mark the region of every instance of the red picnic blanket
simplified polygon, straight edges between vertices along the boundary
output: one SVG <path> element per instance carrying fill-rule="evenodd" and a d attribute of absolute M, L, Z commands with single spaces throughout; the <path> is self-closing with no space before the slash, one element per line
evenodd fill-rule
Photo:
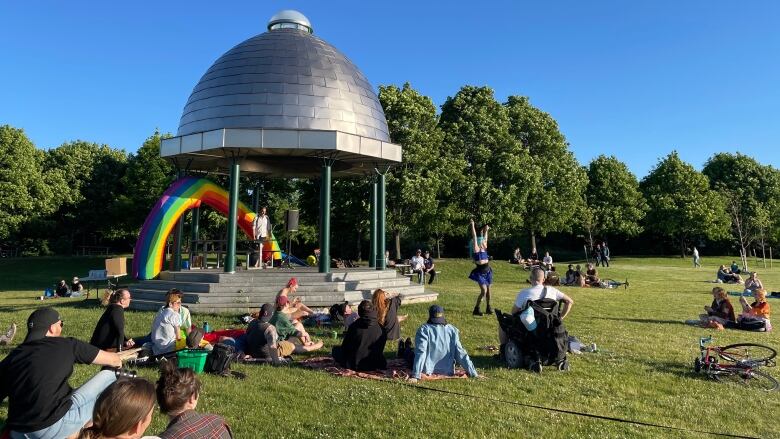
<path fill-rule="evenodd" d="M 316 370 L 323 370 L 331 374 L 339 376 L 361 378 L 365 379 L 386 380 L 399 379 L 406 380 L 410 378 L 412 374 L 411 368 L 408 367 L 403 359 L 393 359 L 387 361 L 387 369 L 367 372 L 356 371 L 342 367 L 331 357 L 314 357 L 297 362 L 299 365 Z M 468 378 L 466 372 L 460 368 L 456 368 L 453 376 L 435 374 L 431 375 L 422 374 L 420 379 L 428 381 L 446 379 L 453 379 Z"/>

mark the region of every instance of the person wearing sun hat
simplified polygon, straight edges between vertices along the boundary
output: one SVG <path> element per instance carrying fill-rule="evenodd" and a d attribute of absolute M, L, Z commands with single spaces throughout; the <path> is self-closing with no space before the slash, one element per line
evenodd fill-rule
<path fill-rule="evenodd" d="M 121 359 L 117 354 L 103 351 L 80 340 L 61 336 L 64 324 L 60 314 L 52 307 L 43 307 L 34 311 L 27 320 L 27 334 L 24 342 L 13 350 L 0 364 L 0 403 L 7 397 L 9 402 L 6 426 L 10 431 L 10 438 L 56 438 L 67 437 L 77 432 L 91 419 L 94 405 L 101 392 L 117 379 L 114 370 L 103 370 L 76 390 L 72 389 L 68 383 L 74 364 L 92 364 L 104 366 L 121 367 Z"/>
<path fill-rule="evenodd" d="M 414 359 L 410 381 L 415 382 L 420 379 L 422 374 L 431 375 L 429 374 L 454 375 L 454 366 L 455 362 L 462 366 L 470 377 L 477 377 L 478 373 L 460 341 L 458 329 L 447 323 L 444 313 L 444 309 L 439 305 L 432 305 L 429 309 L 429 320 L 419 328 L 415 336 Z"/>

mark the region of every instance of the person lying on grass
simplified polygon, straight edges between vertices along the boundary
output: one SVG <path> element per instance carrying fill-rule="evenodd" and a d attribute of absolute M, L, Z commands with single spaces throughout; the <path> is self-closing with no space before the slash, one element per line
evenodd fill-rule
<path fill-rule="evenodd" d="M 276 299 L 275 310 L 269 322 L 275 327 L 280 340 L 287 340 L 293 343 L 298 342 L 304 346 L 308 346 L 314 344 L 310 336 L 300 321 L 290 321 L 288 310 L 290 304 L 287 296 L 278 296 Z"/>
<path fill-rule="evenodd" d="M 363 300 L 358 307 L 359 319 L 349 327 L 340 346 L 334 346 L 332 353 L 334 360 L 343 367 L 358 371 L 365 371 L 382 370 L 386 368 L 387 364 L 384 354 L 384 349 L 387 338 L 383 329 L 378 323 L 376 310 L 371 301 Z"/>
<path fill-rule="evenodd" d="M 290 361 L 286 358 L 295 353 L 303 353 L 320 349 L 323 345 L 322 341 L 304 346 L 285 340 L 280 340 L 275 326 L 269 323 L 274 313 L 274 305 L 270 303 L 266 303 L 261 308 L 256 319 L 251 322 L 247 330 L 245 348 L 248 355 L 253 358 L 270 360 L 274 364 L 280 364 Z"/>
<path fill-rule="evenodd" d="M 450 376 L 454 375 L 454 367 L 455 361 L 466 369 L 468 376 L 473 377 L 479 376 L 469 356 L 460 341 L 458 329 L 447 323 L 444 314 L 444 309 L 438 305 L 432 305 L 429 309 L 429 320 L 419 328 L 415 337 L 414 360 L 412 370 L 412 376 L 409 381 L 415 383 L 420 379 L 422 374 L 437 374 Z"/>
<path fill-rule="evenodd" d="M 165 431 L 158 436 L 162 439 L 189 439 L 193 438 L 232 439 L 233 435 L 230 428 L 220 416 L 209 414 L 202 414 L 195 411 L 199 400 L 201 384 L 191 368 L 176 368 L 171 361 L 162 361 L 160 376 L 156 386 L 157 401 L 161 412 L 167 415 L 170 421 Z"/>
<path fill-rule="evenodd" d="M 293 277 L 287 283 L 286 287 L 282 288 L 277 295 L 277 297 L 286 296 L 291 305 L 286 308 L 285 312 L 289 317 L 292 322 L 314 314 L 314 311 L 302 303 L 300 297 L 296 297 L 291 300 L 290 296 L 295 294 L 299 286 L 297 279 Z"/>
<path fill-rule="evenodd" d="M 728 298 L 727 292 L 722 287 L 715 287 L 712 289 L 713 301 L 710 306 L 704 306 L 705 314 L 700 314 L 700 320 L 704 326 L 713 322 L 725 326 L 732 323 L 736 323 L 734 309 Z"/>
<path fill-rule="evenodd" d="M 758 289 L 753 292 L 755 301 L 749 305 L 744 296 L 739 297 L 743 312 L 739 316 L 738 320 L 741 324 L 746 321 L 757 320 L 763 321 L 767 330 L 771 328 L 769 320 L 770 318 L 770 306 L 766 299 L 766 291 L 763 289 Z"/>

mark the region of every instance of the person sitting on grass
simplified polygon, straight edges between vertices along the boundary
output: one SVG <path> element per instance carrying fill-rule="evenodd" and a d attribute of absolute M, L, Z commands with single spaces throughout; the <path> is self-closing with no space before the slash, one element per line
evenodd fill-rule
<path fill-rule="evenodd" d="M 121 288 L 109 294 L 107 298 L 108 305 L 98 321 L 90 340 L 90 344 L 101 349 L 113 351 L 115 352 L 124 348 L 132 348 L 136 343 L 125 335 L 125 317 L 124 313 L 125 309 L 129 307 L 131 300 L 131 294 L 129 290 L 125 288 Z"/>
<path fill-rule="evenodd" d="M 575 284 L 576 276 L 575 271 L 573 267 L 573 264 L 569 264 L 568 267 L 567 271 L 566 271 L 564 280 L 561 284 L 565 286 L 570 286 Z"/>
<path fill-rule="evenodd" d="M 287 285 L 278 292 L 277 297 L 283 296 L 287 297 L 290 304 L 290 306 L 285 309 L 285 313 L 287 313 L 291 321 L 296 321 L 308 316 L 314 315 L 314 311 L 302 303 L 300 297 L 296 297 L 290 301 L 289 296 L 295 294 L 299 286 L 297 279 L 294 277 L 289 279 Z"/>
<path fill-rule="evenodd" d="M 545 255 L 542 260 L 542 265 L 541 263 L 542 268 L 546 270 L 550 270 L 553 265 L 553 259 L 550 254 L 549 252 L 545 252 Z"/>
<path fill-rule="evenodd" d="M 412 376 L 409 381 L 415 384 L 423 375 L 437 374 L 450 376 L 454 375 L 454 367 L 455 361 L 462 366 L 470 377 L 478 377 L 477 371 L 460 341 L 458 329 L 447 323 L 444 314 L 444 309 L 438 305 L 432 305 L 429 309 L 429 320 L 419 328 L 415 336 L 414 359 L 412 370 Z"/>
<path fill-rule="evenodd" d="M 100 393 L 116 380 L 115 370 L 102 370 L 76 390 L 72 389 L 68 382 L 76 364 L 92 364 L 117 368 L 123 365 L 118 354 L 104 351 L 77 339 L 62 337 L 63 321 L 58 312 L 50 307 L 43 307 L 32 312 L 27 321 L 28 332 L 24 342 L 9 353 L 0 364 L 0 402 L 8 398 L 8 413 L 4 423 L 12 439 L 23 438 L 64 438 L 74 436 L 92 419 L 93 408 Z"/>
<path fill-rule="evenodd" d="M 304 353 L 319 349 L 323 346 L 322 341 L 305 346 L 297 345 L 285 340 L 280 340 L 276 329 L 270 322 L 274 312 L 274 305 L 270 303 L 266 303 L 261 308 L 256 319 L 250 322 L 246 335 L 246 354 L 254 358 L 270 360 L 274 364 L 278 365 L 290 361 L 286 358 L 295 353 Z"/>
<path fill-rule="evenodd" d="M 233 435 L 230 428 L 220 416 L 209 414 L 202 414 L 195 411 L 199 400 L 201 384 L 191 368 L 178 368 L 170 361 L 162 361 L 160 376 L 156 386 L 156 395 L 160 411 L 168 416 L 170 420 L 166 430 L 158 436 L 162 439 L 185 439 L 198 438 L 221 439 L 232 439 Z"/>
<path fill-rule="evenodd" d="M 545 274 L 545 279 L 544 284 L 550 286 L 560 286 L 560 278 L 559 274 L 555 271 L 555 267 L 550 265 L 550 269 Z"/>
<path fill-rule="evenodd" d="M 749 276 L 744 285 L 746 293 L 751 292 L 751 293 L 755 291 L 760 289 L 764 289 L 763 283 L 758 277 L 756 272 L 751 272 Z"/>
<path fill-rule="evenodd" d="M 730 272 L 733 274 L 741 274 L 742 272 L 740 269 L 738 264 L 733 260 L 731 265 L 730 268 Z"/>
<path fill-rule="evenodd" d="M 371 302 L 364 299 L 358 306 L 358 320 L 349 327 L 340 346 L 334 346 L 332 353 L 334 360 L 343 367 L 358 371 L 369 371 L 386 369 L 387 365 L 383 352 L 387 339 L 383 329 L 378 323 L 376 310 Z"/>
<path fill-rule="evenodd" d="M 721 287 L 716 287 L 712 289 L 713 301 L 710 306 L 704 306 L 705 314 L 700 315 L 700 320 L 704 325 L 717 324 L 724 326 L 736 323 L 734 309 L 728 298 L 726 290 Z"/>
<path fill-rule="evenodd" d="M 511 264 L 521 264 L 522 262 L 522 258 L 521 251 L 519 247 L 518 247 L 514 250 L 513 255 L 509 262 Z"/>
<path fill-rule="evenodd" d="M 172 352 L 179 349 L 183 349 L 186 346 L 185 337 L 182 333 L 182 321 L 180 313 L 182 298 L 182 294 L 176 289 L 169 291 L 166 297 L 166 305 L 158 312 L 153 321 L 151 335 L 152 349 L 153 355 L 160 355 Z"/>
<path fill-rule="evenodd" d="M 407 315 L 398 316 L 398 310 L 401 305 L 401 298 L 399 293 L 388 293 L 381 289 L 376 289 L 372 295 L 372 304 L 377 315 L 377 320 L 388 340 L 394 341 L 400 338 L 400 323 L 406 320 Z"/>
<path fill-rule="evenodd" d="M 70 286 L 70 294 L 67 296 L 80 296 L 83 294 L 84 288 L 83 284 L 80 281 L 78 277 L 74 277 Z"/>
<path fill-rule="evenodd" d="M 738 316 L 738 324 L 743 325 L 753 321 L 760 321 L 764 323 L 765 330 L 771 330 L 770 315 L 770 306 L 766 299 L 766 291 L 762 289 L 753 290 L 754 302 L 749 304 L 744 296 L 739 297 L 743 312 Z"/>
<path fill-rule="evenodd" d="M 308 333 L 299 321 L 291 321 L 288 315 L 289 301 L 287 296 L 278 296 L 276 299 L 275 310 L 269 322 L 275 327 L 280 340 L 287 340 L 294 343 L 298 342 L 304 346 L 308 346 L 314 344 Z"/>
<path fill-rule="evenodd" d="M 66 283 L 64 279 L 59 281 L 58 285 L 56 286 L 55 291 L 56 296 L 61 297 L 70 297 L 71 294 L 67 284 Z"/>
<path fill-rule="evenodd" d="M 155 385 L 144 378 L 123 378 L 110 385 L 98 398 L 95 404 L 92 417 L 92 425 L 82 430 L 79 435 L 78 439 L 96 439 L 125 438 L 130 439 L 141 438 L 151 423 L 155 406 Z M 155 436 L 145 436 L 141 439 L 160 439 Z"/>
<path fill-rule="evenodd" d="M 599 286 L 600 279 L 599 279 L 597 270 L 592 263 L 588 263 L 586 273 L 584 280 L 586 285 L 592 287 Z"/>
<path fill-rule="evenodd" d="M 721 265 L 717 273 L 717 280 L 722 283 L 735 283 L 733 284 L 739 283 L 739 284 L 743 283 L 741 276 L 739 274 L 731 273 L 729 269 L 726 268 L 725 265 Z"/>

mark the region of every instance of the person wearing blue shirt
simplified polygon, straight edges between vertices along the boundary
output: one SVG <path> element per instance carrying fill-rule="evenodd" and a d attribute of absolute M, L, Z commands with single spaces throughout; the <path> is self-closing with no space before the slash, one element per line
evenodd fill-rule
<path fill-rule="evenodd" d="M 419 328 L 415 337 L 414 360 L 410 382 L 417 382 L 423 373 L 428 374 L 454 375 L 454 366 L 455 362 L 465 368 L 467 373 L 471 377 L 478 377 L 477 371 L 460 341 L 458 329 L 447 323 L 444 314 L 444 309 L 438 305 L 432 305 L 429 309 L 429 320 Z"/>

